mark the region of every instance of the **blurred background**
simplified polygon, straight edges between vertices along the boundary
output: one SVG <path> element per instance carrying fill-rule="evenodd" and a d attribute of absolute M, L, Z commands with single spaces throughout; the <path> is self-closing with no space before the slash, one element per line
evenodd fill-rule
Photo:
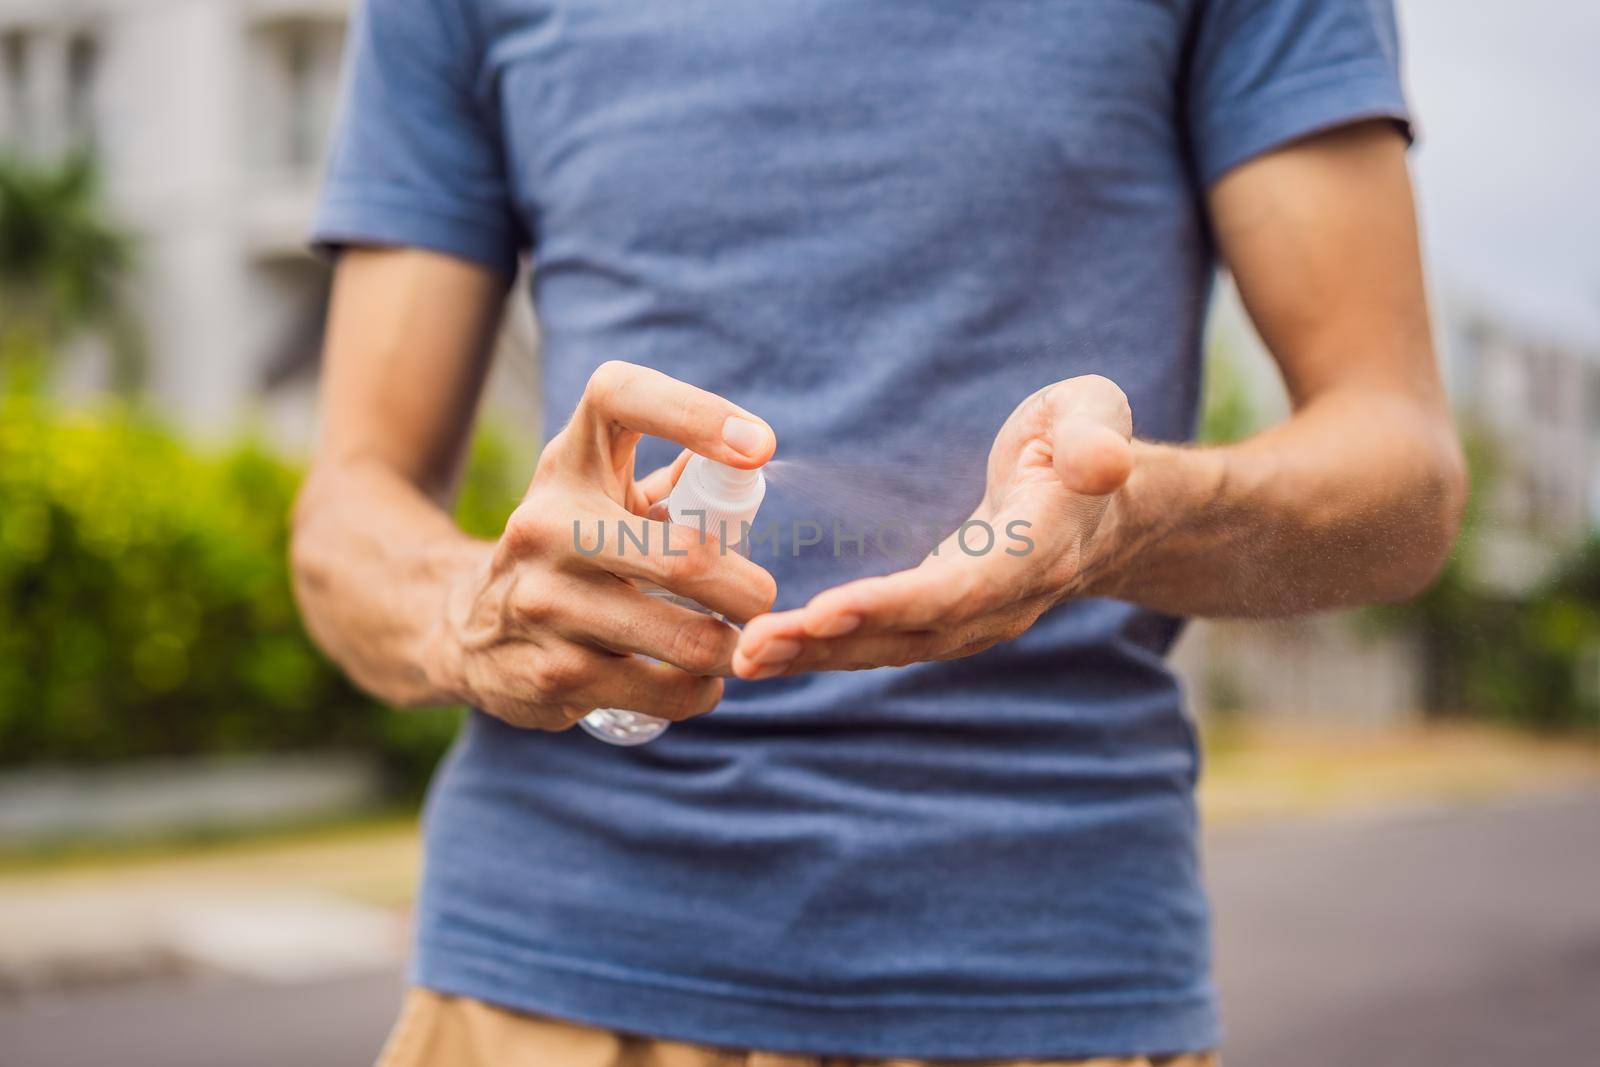
<path fill-rule="evenodd" d="M 390 713 L 348 686 L 300 633 L 285 571 L 286 513 L 315 428 L 314 388 L 329 273 L 303 246 L 336 97 L 347 4 L 338 0 L 0 0 L 0 1065 L 370 1063 L 396 1006 L 415 865 L 415 804 L 460 712 Z M 1204 801 L 1231 1065 L 1593 1063 L 1600 1047 L 1600 351 L 1600 65 L 1600 7 L 1588 0 L 1398 0 L 1421 142 L 1414 153 L 1442 356 L 1474 465 L 1474 507 L 1457 552 L 1437 587 L 1411 605 L 1268 624 L 1200 623 L 1176 652 L 1209 750 Z M 520 293 L 510 312 L 459 516 L 468 529 L 493 533 L 525 485 L 536 449 L 537 329 Z M 1283 416 L 1284 400 L 1269 361 L 1224 283 L 1209 345 L 1204 436 L 1228 441 Z"/>

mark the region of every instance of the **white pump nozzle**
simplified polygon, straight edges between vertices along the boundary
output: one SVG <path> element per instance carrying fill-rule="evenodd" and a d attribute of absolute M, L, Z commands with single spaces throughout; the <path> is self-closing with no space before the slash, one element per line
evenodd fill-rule
<path fill-rule="evenodd" d="M 692 456 L 667 500 L 668 513 L 673 523 L 711 532 L 729 547 L 736 547 L 742 542 L 746 526 L 752 522 L 764 498 L 766 486 L 761 470 L 742 470 L 697 455 Z"/>

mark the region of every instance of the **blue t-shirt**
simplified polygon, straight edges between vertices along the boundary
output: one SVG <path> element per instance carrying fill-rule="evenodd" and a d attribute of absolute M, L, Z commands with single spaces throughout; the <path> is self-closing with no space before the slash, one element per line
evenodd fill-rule
<path fill-rule="evenodd" d="M 953 522 L 982 472 L 982 446 L 1018 402 L 1048 381 L 1099 371 L 1125 388 L 1141 436 L 1183 440 L 1195 425 L 1203 319 L 1214 266 L 1203 192 L 1235 164 L 1311 132 L 1367 117 L 1406 119 L 1388 0 L 371 0 L 351 33 L 348 93 L 316 240 L 429 247 L 508 273 L 527 251 L 542 334 L 546 426 L 562 425 L 593 368 L 611 358 L 643 363 L 731 399 L 771 421 L 783 457 L 852 479 L 867 454 L 895 457 L 877 470 L 928 480 L 924 501 Z M 1196 834 L 1194 733 L 1163 657 L 1180 623 L 1120 602 L 1081 600 L 1048 613 L 1021 639 L 961 661 L 729 685 L 719 709 L 637 749 L 609 747 L 581 733 L 523 732 L 476 714 L 436 780 L 428 807 L 415 980 L 439 990 L 615 1029 L 709 1044 L 829 1054 L 927 1057 L 1060 1057 L 1206 1049 L 1219 1043 Z M 788 605 L 891 560 L 835 561 L 827 538 L 813 549 L 757 552 Z M 775 478 L 761 521 L 829 523 L 827 491 L 789 491 Z"/>

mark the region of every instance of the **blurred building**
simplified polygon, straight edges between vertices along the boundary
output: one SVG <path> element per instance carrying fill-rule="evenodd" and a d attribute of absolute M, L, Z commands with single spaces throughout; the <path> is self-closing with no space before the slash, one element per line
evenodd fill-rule
<path fill-rule="evenodd" d="M 1513 595 L 1542 579 L 1563 554 L 1600 525 L 1600 355 L 1577 346 L 1534 337 L 1479 313 L 1461 320 L 1449 337 L 1451 389 L 1464 427 L 1481 441 L 1485 456 L 1482 540 L 1477 561 L 1480 580 Z"/>
<path fill-rule="evenodd" d="M 314 361 L 326 291 L 326 269 L 302 248 L 337 90 L 344 25 L 344 0 L 0 0 L 0 141 L 7 149 L 43 159 L 83 146 L 96 152 L 113 209 L 139 238 L 138 303 L 151 357 L 150 386 L 159 403 L 199 430 L 225 430 L 246 400 L 293 382 Z"/>

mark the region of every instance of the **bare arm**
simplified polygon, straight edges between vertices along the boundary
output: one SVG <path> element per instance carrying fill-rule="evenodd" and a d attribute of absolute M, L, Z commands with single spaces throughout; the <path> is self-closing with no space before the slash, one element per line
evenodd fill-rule
<path fill-rule="evenodd" d="M 1035 547 L 1021 556 L 996 550 L 976 559 L 950 545 L 910 571 L 854 582 L 821 593 L 804 608 L 763 617 L 745 629 L 734 663 L 741 677 L 765 677 L 808 670 L 868 667 L 967 655 L 1023 633 L 1049 607 L 1076 596 L 1113 596 L 1179 615 L 1274 615 L 1410 596 L 1432 579 L 1448 553 L 1464 503 L 1463 463 L 1432 352 L 1409 179 L 1399 136 L 1387 125 L 1369 124 L 1328 133 L 1247 163 L 1223 179 L 1209 197 L 1216 234 L 1251 315 L 1281 368 L 1295 408 L 1287 422 L 1234 446 L 1193 449 L 1133 441 L 1127 400 L 1113 382 L 1094 375 L 1059 382 L 1022 402 L 1002 429 L 990 456 L 988 494 L 974 517 L 999 530 L 1026 521 Z"/>
<path fill-rule="evenodd" d="M 732 626 L 640 592 L 635 583 L 648 582 L 683 594 L 731 618 L 744 619 L 771 606 L 772 577 L 752 562 L 706 543 L 673 541 L 676 555 L 581 554 L 572 523 L 591 533 L 602 523 L 638 522 L 668 489 L 679 465 L 635 482 L 632 452 L 641 432 L 665 437 L 723 462 L 751 468 L 765 461 L 777 444 L 768 426 L 731 403 L 647 369 L 613 362 L 598 369 L 569 425 L 546 445 L 528 491 L 497 542 L 477 542 L 455 527 L 444 510 L 455 486 L 505 292 L 504 281 L 482 269 L 429 252 L 347 251 L 338 266 L 325 359 L 323 432 L 313 468 L 297 504 L 292 549 L 296 593 L 308 626 L 319 643 L 358 683 L 388 701 L 412 706 L 464 701 L 520 726 L 561 730 L 595 707 L 624 707 L 676 719 L 715 707 L 736 638 Z"/>
<path fill-rule="evenodd" d="M 1271 615 L 1407 597 L 1421 590 L 1441 567 L 1459 523 L 1465 492 L 1464 466 L 1433 354 L 1410 183 L 1399 136 L 1384 123 L 1341 130 L 1249 163 L 1221 180 L 1210 195 L 1216 236 L 1249 312 L 1282 372 L 1294 409 L 1288 421 L 1235 445 L 1204 450 L 1135 443 L 1131 478 L 1111 504 L 1101 542 L 1107 554 L 1091 565 L 1087 588 L 1179 614 Z"/>
<path fill-rule="evenodd" d="M 394 704 L 442 704 L 460 699 L 428 648 L 440 635 L 446 589 L 463 575 L 483 566 L 493 546 L 462 534 L 447 515 L 464 455 L 505 293 L 505 280 L 465 263 L 426 252 L 351 250 L 340 257 L 329 315 L 321 396 L 323 425 L 314 464 L 296 505 L 292 571 L 304 618 L 314 637 L 357 683 Z"/>

